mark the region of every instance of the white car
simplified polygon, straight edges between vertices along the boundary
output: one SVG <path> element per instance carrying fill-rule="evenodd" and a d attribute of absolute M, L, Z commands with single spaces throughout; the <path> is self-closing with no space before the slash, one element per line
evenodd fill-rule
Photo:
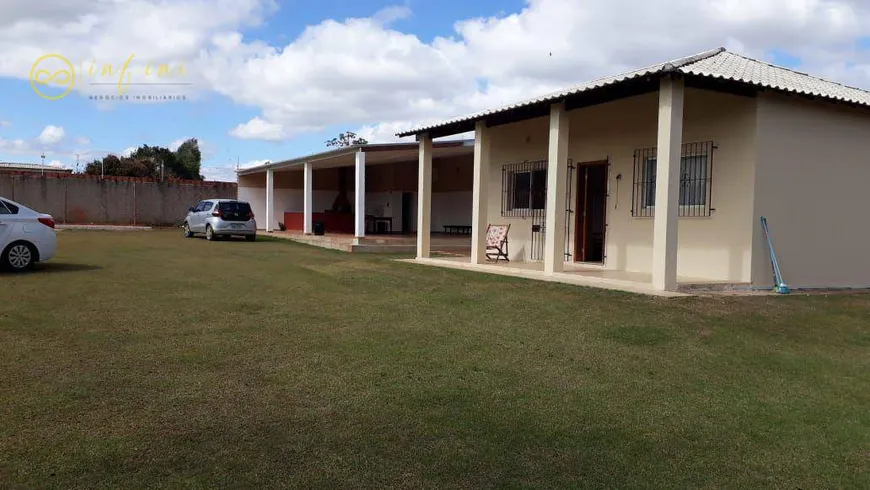
<path fill-rule="evenodd" d="M 0 197 L 0 267 L 15 272 L 23 271 L 32 267 L 35 263 L 50 260 L 55 255 L 57 247 L 57 240 L 55 228 L 55 222 L 50 215 L 39 213 L 13 201 Z"/>

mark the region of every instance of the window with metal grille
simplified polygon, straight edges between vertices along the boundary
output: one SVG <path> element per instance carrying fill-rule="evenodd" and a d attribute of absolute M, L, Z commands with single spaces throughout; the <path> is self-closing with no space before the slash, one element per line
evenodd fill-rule
<path fill-rule="evenodd" d="M 536 216 L 543 213 L 546 207 L 547 160 L 527 161 L 521 163 L 504 165 L 502 171 L 502 216 L 509 217 L 523 217 Z"/>
<path fill-rule="evenodd" d="M 709 217 L 712 211 L 711 202 L 713 151 L 715 147 L 712 141 L 683 144 L 681 150 L 679 196 L 679 217 Z M 654 217 L 655 202 L 657 158 L 656 147 L 636 150 L 634 154 L 634 167 L 632 217 Z"/>

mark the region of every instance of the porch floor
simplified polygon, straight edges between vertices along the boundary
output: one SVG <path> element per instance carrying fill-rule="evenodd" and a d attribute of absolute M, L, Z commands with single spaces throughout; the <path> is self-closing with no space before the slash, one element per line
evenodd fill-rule
<path fill-rule="evenodd" d="M 388 253 L 416 253 L 416 234 L 369 235 L 363 238 L 357 238 L 351 234 L 339 234 L 331 233 L 323 235 L 307 235 L 299 231 L 276 231 L 270 233 L 260 232 L 267 236 L 290 240 L 315 246 L 349 252 Z M 471 242 L 470 236 L 456 235 L 448 235 L 432 233 L 430 238 L 431 250 L 437 253 L 443 253 L 470 254 Z"/>
<path fill-rule="evenodd" d="M 405 262 L 481 272 L 531 279 L 616 290 L 665 297 L 683 297 L 691 295 L 683 292 L 658 291 L 651 286 L 651 274 L 614 270 L 579 264 L 565 264 L 565 271 L 551 275 L 544 275 L 542 262 L 490 262 L 486 264 L 472 264 L 469 256 L 436 257 L 424 259 L 410 259 Z M 708 284 L 708 280 L 679 277 L 678 282 L 682 284 Z"/>

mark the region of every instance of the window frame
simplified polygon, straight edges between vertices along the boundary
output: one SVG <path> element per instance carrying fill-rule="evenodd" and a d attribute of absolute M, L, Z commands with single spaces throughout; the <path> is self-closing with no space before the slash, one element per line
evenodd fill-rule
<path fill-rule="evenodd" d="M 709 169 L 709 164 L 707 155 L 689 155 L 685 156 L 681 156 L 681 167 L 680 171 L 681 177 L 679 186 L 680 188 L 679 207 L 705 207 L 707 204 L 709 180 L 706 175 Z M 702 197 L 704 202 L 685 202 L 684 198 L 692 183 L 698 183 L 698 179 L 694 179 L 683 178 L 687 174 L 700 174 L 704 174 L 704 180 L 708 181 L 704 188 L 704 192 L 691 194 L 693 197 Z M 655 210 L 655 195 L 656 183 L 654 180 L 650 186 L 648 181 L 643 190 L 643 208 Z M 701 172 L 687 171 L 684 164 L 687 162 L 696 159 L 703 159 L 703 163 L 699 167 L 705 169 Z M 652 175 L 657 176 L 657 157 L 650 157 L 645 160 L 643 172 L 647 174 L 647 167 L 652 168 Z"/>
<path fill-rule="evenodd" d="M 546 211 L 547 179 L 547 160 L 531 161 L 527 160 L 519 163 L 502 165 L 502 198 L 501 213 L 503 217 L 519 217 L 523 218 L 541 215 Z M 528 184 L 524 184 L 527 178 Z"/>
<path fill-rule="evenodd" d="M 678 217 L 711 217 L 714 210 L 712 206 L 712 196 L 714 151 L 718 148 L 712 141 L 681 144 Z M 655 198 L 657 174 L 657 147 L 634 150 L 634 172 L 632 184 L 631 217 L 648 218 L 655 216 Z M 699 162 L 691 166 L 689 162 Z"/>
<path fill-rule="evenodd" d="M 508 209 L 512 211 L 537 211 L 546 209 L 546 193 L 547 183 L 546 170 L 538 169 L 511 172 L 510 181 L 513 188 L 511 193 L 513 198 Z M 525 206 L 517 205 L 517 196 L 521 194 L 517 192 L 517 178 L 522 175 L 528 175 L 529 181 L 526 202 Z M 540 179 L 540 175 L 536 179 L 536 174 L 542 174 L 544 179 Z M 537 202 L 535 201 L 542 198 L 542 201 Z M 543 182 L 541 185 L 538 180 Z M 542 195 L 539 199 L 538 194 Z M 540 184 L 540 188 L 536 188 Z"/>

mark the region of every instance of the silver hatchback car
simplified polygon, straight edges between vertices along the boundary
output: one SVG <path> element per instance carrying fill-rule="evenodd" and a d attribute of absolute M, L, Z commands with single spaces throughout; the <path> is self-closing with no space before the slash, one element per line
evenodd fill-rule
<path fill-rule="evenodd" d="M 211 241 L 226 236 L 243 236 L 249 241 L 255 241 L 257 227 L 253 212 L 249 203 L 237 200 L 221 199 L 210 199 L 202 201 L 195 206 L 190 208 L 182 227 L 185 238 L 193 237 L 197 233 L 205 234 L 206 239 Z"/>

